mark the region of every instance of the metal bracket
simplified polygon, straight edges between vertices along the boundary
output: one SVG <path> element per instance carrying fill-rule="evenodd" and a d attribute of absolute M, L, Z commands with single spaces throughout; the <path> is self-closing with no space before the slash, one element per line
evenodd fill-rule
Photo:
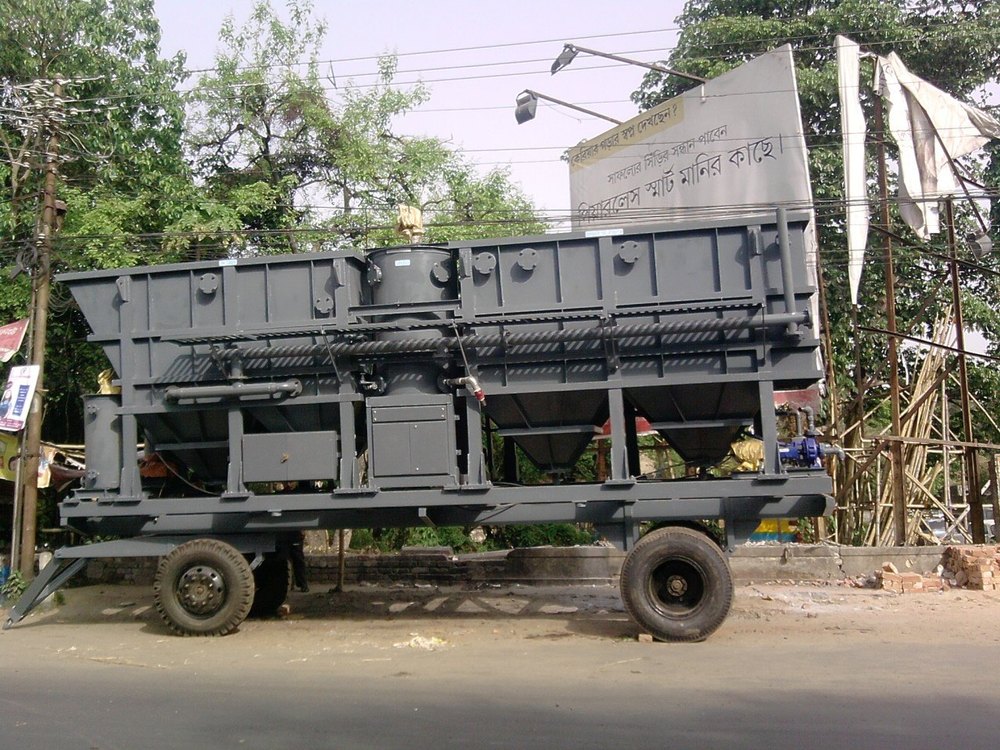
<path fill-rule="evenodd" d="M 609 372 L 614 373 L 618 371 L 620 367 L 620 359 L 617 341 L 612 333 L 612 335 L 602 336 Z M 602 316 L 599 325 L 602 331 L 606 330 L 610 331 L 616 327 L 616 320 L 608 316 Z"/>

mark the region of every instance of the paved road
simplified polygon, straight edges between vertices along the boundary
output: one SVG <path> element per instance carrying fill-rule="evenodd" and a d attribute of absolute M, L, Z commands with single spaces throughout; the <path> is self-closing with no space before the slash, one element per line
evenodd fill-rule
<path fill-rule="evenodd" d="M 447 592 L 402 590 L 357 592 L 349 602 L 332 603 L 322 593 L 293 601 L 293 619 L 246 623 L 238 634 L 219 639 L 182 639 L 166 635 L 138 590 L 69 591 L 70 606 L 29 620 L 0 636 L 0 748 L 115 748 L 614 748 L 984 748 L 998 746 L 1000 644 L 995 634 L 1000 597 L 947 594 L 917 602 L 859 592 L 759 587 L 741 590 L 732 619 L 707 643 L 690 645 L 642 644 L 607 590 Z"/>

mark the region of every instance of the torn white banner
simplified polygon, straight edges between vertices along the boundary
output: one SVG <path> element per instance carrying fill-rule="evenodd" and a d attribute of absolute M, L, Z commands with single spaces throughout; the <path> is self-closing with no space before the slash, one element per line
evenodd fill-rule
<path fill-rule="evenodd" d="M 959 186 L 950 161 L 980 148 L 992 138 L 1000 138 L 1000 123 L 984 112 L 961 102 L 910 72 L 894 52 L 886 57 L 878 57 L 876 69 L 876 88 L 889 104 L 888 127 L 900 149 L 900 208 L 903 219 L 921 238 L 926 239 L 939 231 L 938 199 L 958 193 Z"/>
<path fill-rule="evenodd" d="M 869 227 L 869 209 L 866 186 L 865 153 L 866 122 L 860 101 L 859 70 L 860 51 L 858 44 L 843 36 L 836 36 L 836 44 L 843 144 L 848 251 L 849 255 L 848 271 L 852 303 L 856 305 L 858 301 L 860 281 Z"/>

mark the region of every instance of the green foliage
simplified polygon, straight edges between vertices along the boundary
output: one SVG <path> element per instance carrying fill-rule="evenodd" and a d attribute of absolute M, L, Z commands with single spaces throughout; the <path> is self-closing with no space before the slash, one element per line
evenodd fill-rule
<path fill-rule="evenodd" d="M 594 540 L 593 532 L 584 527 L 567 523 L 555 524 L 515 525 L 485 527 L 486 537 L 484 541 L 477 543 L 470 537 L 469 530 L 461 527 L 422 527 L 375 529 L 356 529 L 352 531 L 350 548 L 357 551 L 397 552 L 404 547 L 450 547 L 456 552 L 464 553 L 537 546 L 561 546 L 590 545 Z"/>
<path fill-rule="evenodd" d="M 6 581 L 0 587 L 0 601 L 9 601 L 13 602 L 21 596 L 27 587 L 28 583 L 19 570 L 12 570 Z"/>
<path fill-rule="evenodd" d="M 397 552 L 404 547 L 450 547 L 456 552 L 473 552 L 481 550 L 481 546 L 472 541 L 467 530 L 457 527 L 412 527 L 408 528 L 373 529 L 356 529 L 352 531 L 350 548 L 359 551 Z"/>
<path fill-rule="evenodd" d="M 320 226 L 343 238 L 334 244 L 366 247 L 399 244 L 402 238 L 394 231 L 399 204 L 422 207 L 429 228 L 425 240 L 438 241 L 542 231 L 525 195 L 511 184 L 507 171 L 495 170 L 482 177 L 437 138 L 404 136 L 394 131 L 394 122 L 426 101 L 430 93 L 420 83 L 405 90 L 395 85 L 396 58 L 382 57 L 376 83 L 362 87 L 322 76 L 317 62 L 318 50 L 326 32 L 326 24 L 314 18 L 309 2 L 290 3 L 288 23 L 281 20 L 265 0 L 256 5 L 246 25 L 238 29 L 231 18 L 223 25 L 215 71 L 202 77 L 192 98 L 192 125 L 189 144 L 197 172 L 204 180 L 211 198 L 229 207 L 240 204 L 241 190 L 266 200 L 245 202 L 236 215 L 245 228 L 262 230 L 250 239 L 246 251 L 293 251 L 307 249 L 320 238 L 300 232 L 305 226 Z"/>
<path fill-rule="evenodd" d="M 869 408 L 886 395 L 886 338 L 858 332 L 852 324 L 848 290 L 840 120 L 833 41 L 836 34 L 845 34 L 879 55 L 895 50 L 913 72 L 961 99 L 971 100 L 1000 77 L 1000 3 L 973 3 L 937 0 L 690 0 L 678 20 L 681 30 L 678 44 L 666 62 L 670 67 L 708 77 L 716 76 L 770 49 L 788 43 L 793 46 L 817 217 L 833 344 L 832 369 L 845 403 L 854 398 L 857 357 L 861 362 L 862 394 Z M 906 230 L 893 243 L 899 324 L 914 323 L 913 334 L 926 336 L 935 319 L 945 313 L 951 302 L 945 261 L 948 240 L 943 234 L 924 244 Z M 961 273 L 967 326 L 983 331 L 997 354 L 1000 326 L 994 303 L 1000 292 L 1000 253 L 976 261 L 983 267 L 964 266 Z M 884 328 L 885 265 L 881 260 L 882 236 L 873 230 L 862 283 L 859 325 Z M 647 109 L 689 87 L 691 83 L 650 72 L 632 98 Z M 988 413 L 1000 413 L 1000 391 L 995 368 L 972 361 L 970 377 Z M 987 184 L 996 186 L 1000 168 L 999 149 L 993 149 L 984 160 L 970 160 L 969 168 L 980 171 Z M 978 438 L 996 441 L 1000 436 L 995 425 L 977 414 Z M 903 381 L 923 356 L 918 349 L 904 349 Z M 962 207 L 959 216 L 959 238 L 975 230 L 968 211 Z M 862 79 L 872 80 L 872 62 L 862 61 Z M 864 103 L 872 124 L 871 93 Z M 893 225 L 899 232 L 903 222 L 893 215 Z"/>
<path fill-rule="evenodd" d="M 184 109 L 175 88 L 183 78 L 183 55 L 166 61 L 159 58 L 159 27 L 154 15 L 152 0 L 107 0 L 101 3 L 84 0 L 0 0 L 5 23 L 0 28 L 0 75 L 15 86 L 41 79 L 40 88 L 50 91 L 52 78 L 64 79 L 60 152 L 65 156 L 60 166 L 61 178 L 77 190 L 67 196 L 71 214 L 64 236 L 75 234 L 72 222 L 83 228 L 117 226 L 127 220 L 130 233 L 161 229 L 164 219 L 156 204 L 172 180 L 186 172 L 180 145 Z M 0 133 L 7 156 L 7 186 L 16 200 L 7 219 L 24 236 L 31 236 L 37 211 L 34 202 L 50 129 L 25 130 L 8 110 L 0 126 Z M 9 89 L 5 105 L 30 112 L 40 95 Z M 19 176 L 13 164 L 25 164 Z M 23 207 L 17 199 L 32 197 Z M 81 194 L 95 193 L 80 201 Z"/>
<path fill-rule="evenodd" d="M 577 525 L 566 523 L 554 523 L 556 524 L 512 525 L 491 527 L 488 532 L 488 537 L 499 549 L 543 546 L 563 546 L 586 545 L 593 543 L 594 537 L 592 532 Z"/>
<path fill-rule="evenodd" d="M 444 185 L 439 190 L 440 198 L 428 200 L 425 205 L 431 225 L 426 236 L 427 241 L 438 242 L 477 239 L 493 236 L 517 236 L 545 233 L 545 225 L 539 220 L 532 204 L 522 191 L 511 183 L 509 171 L 505 169 L 495 169 L 483 176 L 476 175 L 473 168 L 456 159 L 444 172 Z"/>

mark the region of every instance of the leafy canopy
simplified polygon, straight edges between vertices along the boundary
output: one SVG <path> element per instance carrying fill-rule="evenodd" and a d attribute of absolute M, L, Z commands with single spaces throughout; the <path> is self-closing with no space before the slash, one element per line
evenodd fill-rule
<path fill-rule="evenodd" d="M 817 217 L 833 344 L 833 371 L 843 394 L 854 389 L 856 344 L 862 361 L 862 392 L 878 396 L 888 375 L 885 365 L 886 338 L 860 332 L 852 326 L 848 294 L 842 158 L 834 37 L 843 33 L 878 55 L 896 51 L 914 73 L 967 102 L 983 98 L 984 86 L 1000 80 L 1000 3 L 886 0 L 690 0 L 677 20 L 681 30 L 677 44 L 666 62 L 671 67 L 707 77 L 716 76 L 768 50 L 787 43 L 793 46 Z M 894 241 L 899 325 L 913 324 L 912 333 L 926 336 L 928 325 L 950 308 L 946 266 L 940 257 L 947 253 L 947 238 L 943 234 L 924 244 L 916 240 L 895 216 L 893 228 L 904 236 Z M 1000 341 L 1000 318 L 993 303 L 1000 293 L 998 253 L 962 267 L 963 300 L 968 324 L 985 333 L 993 343 Z M 863 279 L 860 324 L 884 328 L 884 265 L 881 260 L 882 235 L 872 231 Z M 643 108 L 653 107 L 691 84 L 650 72 L 632 98 Z M 995 368 L 973 367 L 980 398 L 996 413 L 1000 391 Z M 995 187 L 1000 161 L 995 147 L 982 177 Z M 873 128 L 871 88 L 863 83 L 870 135 Z M 903 352 L 911 367 L 923 356 L 912 347 Z M 981 436 L 1000 437 L 993 425 L 983 422 Z M 872 81 L 871 61 L 863 63 L 862 80 Z M 971 227 L 967 214 L 958 232 Z"/>
<path fill-rule="evenodd" d="M 214 199 L 225 205 L 245 207 L 236 217 L 243 226 L 261 231 L 251 240 L 256 248 L 293 250 L 328 239 L 331 229 L 339 244 L 366 245 L 400 242 L 393 229 L 399 203 L 428 209 L 427 222 L 462 223 L 462 230 L 433 231 L 438 239 L 471 234 L 488 235 L 538 227 L 529 202 L 501 170 L 481 177 L 440 139 L 400 135 L 394 123 L 429 99 L 429 91 L 420 83 L 406 90 L 395 85 L 396 59 L 390 56 L 380 58 L 375 83 L 364 85 L 338 81 L 322 72 L 318 60 L 327 25 L 313 17 L 311 5 L 303 0 L 288 3 L 288 21 L 282 20 L 267 1 L 258 2 L 245 25 L 239 28 L 231 18 L 223 25 L 215 69 L 201 78 L 193 97 L 189 145 L 196 170 Z M 261 200 L 250 203 L 235 200 L 248 189 Z M 317 226 L 327 231 L 320 236 L 302 230 Z"/>

